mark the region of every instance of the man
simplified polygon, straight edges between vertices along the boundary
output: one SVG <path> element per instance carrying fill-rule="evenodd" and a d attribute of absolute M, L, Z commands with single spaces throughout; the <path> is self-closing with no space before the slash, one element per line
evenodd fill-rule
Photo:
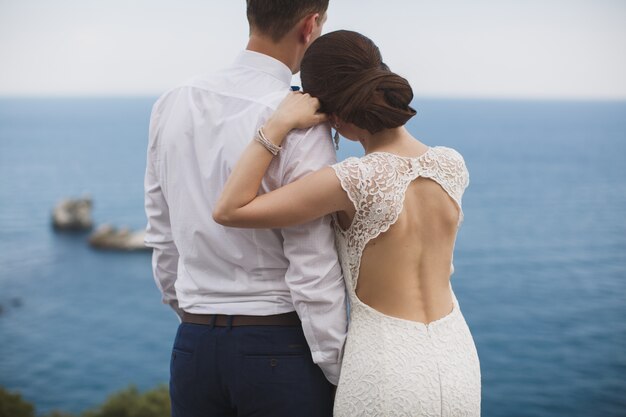
<path fill-rule="evenodd" d="M 231 67 L 212 75 L 201 76 L 163 95 L 154 106 L 151 120 L 145 186 L 145 202 L 148 224 L 145 243 L 153 249 L 153 272 L 165 303 L 170 305 L 182 320 L 177 333 L 171 358 L 170 392 L 173 416 L 329 416 L 332 412 L 332 391 L 338 381 L 341 355 L 347 327 L 345 291 L 328 217 L 302 226 L 280 230 L 251 230 L 224 228 L 213 222 L 211 214 L 222 187 L 240 154 L 259 128 L 288 92 L 292 75 L 297 72 L 305 50 L 320 34 L 326 18 L 327 0 L 247 0 L 247 9 L 250 31 L 249 43 Z M 283 144 L 283 150 L 273 162 L 264 180 L 261 193 L 279 187 L 335 161 L 329 126 L 320 125 L 310 129 L 292 132 Z"/>

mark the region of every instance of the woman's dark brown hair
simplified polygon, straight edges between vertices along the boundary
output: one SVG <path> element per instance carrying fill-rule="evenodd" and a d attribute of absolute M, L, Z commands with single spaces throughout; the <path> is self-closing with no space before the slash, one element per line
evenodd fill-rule
<path fill-rule="evenodd" d="M 392 72 L 383 62 L 379 49 L 369 38 L 352 31 L 341 30 L 326 34 L 318 38 L 308 49 L 304 56 L 301 66 L 301 80 L 304 91 L 319 99 L 321 104 L 321 111 L 336 115 L 342 120 L 373 133 L 378 132 L 386 128 L 395 128 L 403 125 L 417 112 L 409 106 L 414 94 L 407 80 Z"/>

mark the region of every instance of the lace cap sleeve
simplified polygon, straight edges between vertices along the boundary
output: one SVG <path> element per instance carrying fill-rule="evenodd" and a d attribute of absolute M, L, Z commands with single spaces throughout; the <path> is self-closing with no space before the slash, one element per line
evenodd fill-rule
<path fill-rule="evenodd" d="M 440 159 L 440 168 L 446 183 L 453 198 L 461 205 L 462 197 L 465 190 L 469 184 L 469 174 L 463 156 L 457 151 L 451 148 L 446 148 L 442 147 L 442 152 L 445 157 Z"/>
<path fill-rule="evenodd" d="M 343 189 L 347 194 L 352 203 L 357 211 L 359 208 L 359 204 L 361 191 L 361 177 L 359 159 L 355 157 L 351 157 L 331 166 L 338 178 Z"/>
<path fill-rule="evenodd" d="M 438 163 L 438 181 L 458 205 L 460 212 L 458 224 L 460 226 L 464 219 L 464 215 L 462 207 L 462 198 L 465 190 L 469 184 L 469 174 L 463 156 L 457 151 L 451 148 L 443 147 L 438 147 L 439 152 Z"/>

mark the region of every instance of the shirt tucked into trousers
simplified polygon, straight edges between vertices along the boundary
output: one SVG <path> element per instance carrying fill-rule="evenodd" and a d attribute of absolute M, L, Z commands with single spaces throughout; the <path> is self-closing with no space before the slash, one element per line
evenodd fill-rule
<path fill-rule="evenodd" d="M 292 73 L 284 64 L 268 56 L 244 50 L 231 67 L 217 73 L 198 77 L 164 94 L 154 106 L 151 118 L 145 182 L 145 205 L 148 222 L 145 243 L 153 249 L 153 272 L 164 301 L 181 313 L 267 316 L 297 311 L 302 326 L 217 326 L 181 323 L 172 350 L 170 391 L 174 416 L 209 415 L 330 415 L 330 383 L 337 384 L 347 325 L 345 290 L 328 216 L 300 226 L 282 229 L 239 229 L 220 226 L 212 220 L 212 210 L 234 165 L 259 128 L 289 91 Z M 310 129 L 292 131 L 283 143 L 283 150 L 272 162 L 262 183 L 261 192 L 268 192 L 336 161 L 328 124 L 322 124 Z"/>

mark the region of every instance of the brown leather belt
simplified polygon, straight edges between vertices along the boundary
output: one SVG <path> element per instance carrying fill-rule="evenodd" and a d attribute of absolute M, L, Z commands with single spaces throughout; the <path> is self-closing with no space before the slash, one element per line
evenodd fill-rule
<path fill-rule="evenodd" d="M 235 315 L 211 314 L 196 314 L 184 312 L 181 320 L 186 323 L 217 326 L 217 327 L 258 326 L 297 326 L 301 325 L 300 319 L 295 311 L 288 313 L 265 316 Z"/>

